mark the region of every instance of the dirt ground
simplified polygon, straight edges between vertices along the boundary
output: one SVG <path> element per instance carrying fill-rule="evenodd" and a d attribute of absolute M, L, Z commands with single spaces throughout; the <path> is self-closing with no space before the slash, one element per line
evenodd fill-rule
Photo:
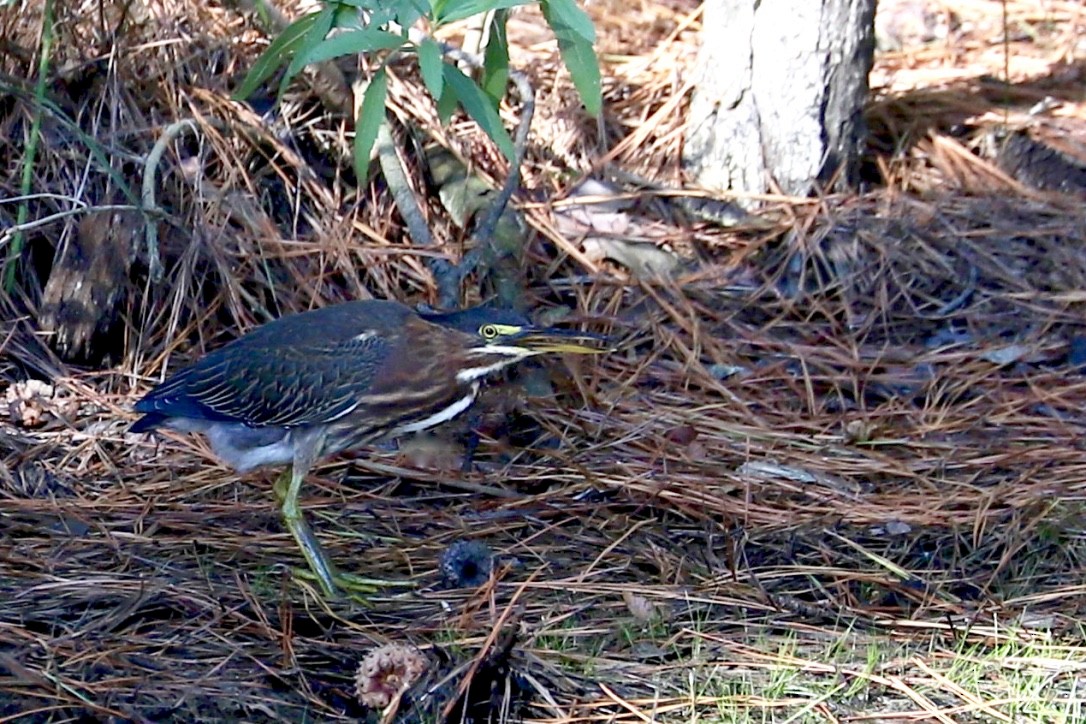
<path fill-rule="evenodd" d="M 381 181 L 356 186 L 345 122 L 311 78 L 299 80 L 277 107 L 262 95 L 246 106 L 229 97 L 270 37 L 245 6 L 172 0 L 132 3 L 52 4 L 56 20 L 43 89 L 37 89 L 43 6 L 0 9 L 0 228 L 23 228 L 22 274 L 0 294 L 0 721 L 382 721 L 356 692 L 359 669 L 378 652 L 410 650 L 425 670 L 385 721 L 678 722 L 1070 722 L 1086 720 L 1085 575 L 1086 277 L 1085 10 L 1071 2 L 896 3 L 927 8 L 898 29 L 885 27 L 872 78 L 864 188 L 856 193 L 769 201 L 754 223 L 729 228 L 692 218 L 656 190 L 635 188 L 620 223 L 636 241 L 623 265 L 562 234 L 563 198 L 595 159 L 595 123 L 582 115 L 542 20 L 526 11 L 510 20 L 513 64 L 528 73 L 540 101 L 518 203 L 529 230 L 521 265 L 531 306 L 545 319 L 567 318 L 617 340 L 609 355 L 527 364 L 490 388 L 474 414 L 427 438 L 336 457 L 309 475 L 302 506 L 339 567 L 378 582 L 366 601 L 323 601 L 277 515 L 270 470 L 235 476 L 194 436 L 128 434 L 134 401 L 167 373 L 272 316 L 371 295 L 432 304 L 435 284 Z M 605 136 L 614 166 L 670 186 L 680 181 L 681 131 L 701 23 L 696 2 L 590 2 L 604 68 Z M 434 236 L 457 256 L 468 237 L 427 189 L 420 148 L 451 147 L 481 179 L 502 181 L 501 156 L 466 119 L 439 130 L 417 80 L 405 71 L 390 80 L 391 118 Z M 138 202 L 153 145 L 179 120 L 188 128 L 167 145 L 154 173 L 161 280 L 141 220 L 125 207 Z M 56 302 L 62 273 L 107 281 L 78 309 Z M 665 277 L 638 278 L 637 259 L 667 265 Z M 488 292 L 474 278 L 465 285 L 469 304 Z M 40 140 L 27 167 L 31 130 Z"/>

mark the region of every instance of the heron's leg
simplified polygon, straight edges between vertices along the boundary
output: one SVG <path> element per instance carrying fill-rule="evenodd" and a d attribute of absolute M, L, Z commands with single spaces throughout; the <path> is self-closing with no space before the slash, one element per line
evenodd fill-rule
<path fill-rule="evenodd" d="M 308 564 L 310 571 L 296 571 L 296 575 L 317 580 L 325 596 L 329 599 L 339 599 L 341 590 L 346 591 L 351 599 L 361 604 L 369 605 L 363 594 L 372 594 L 382 586 L 405 586 L 402 582 L 373 579 L 338 572 L 327 556 L 300 509 L 297 500 L 307 468 L 296 466 L 280 475 L 273 486 L 279 501 L 284 522 L 294 537 Z"/>
<path fill-rule="evenodd" d="M 294 465 L 291 469 L 284 472 L 276 482 L 274 488 L 281 505 L 281 514 L 285 524 L 292 534 L 308 564 L 326 596 L 333 598 L 339 597 L 339 590 L 336 584 L 336 575 L 319 542 L 306 521 L 302 512 L 298 505 L 298 498 L 306 470 L 302 466 Z"/>
<path fill-rule="evenodd" d="M 481 415 L 477 412 L 469 413 L 468 431 L 465 437 L 464 454 L 461 468 L 461 472 L 466 473 L 472 472 L 474 468 L 475 456 L 479 446 L 481 438 L 477 428 L 481 419 Z"/>

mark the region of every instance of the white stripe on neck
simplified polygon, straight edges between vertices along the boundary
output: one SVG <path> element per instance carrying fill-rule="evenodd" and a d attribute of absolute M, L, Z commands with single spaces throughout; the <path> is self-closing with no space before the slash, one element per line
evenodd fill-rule
<path fill-rule="evenodd" d="M 507 356 L 479 367 L 463 369 L 456 373 L 457 382 L 473 382 L 531 356 L 536 353 L 514 346 L 503 346 L 493 345 L 481 349 L 484 353 L 503 354 Z"/>
<path fill-rule="evenodd" d="M 469 394 L 457 400 L 450 405 L 427 417 L 401 426 L 396 428 L 393 435 L 418 432 L 428 429 L 454 418 L 466 410 L 474 401 L 479 389 L 478 382 L 472 384 Z"/>

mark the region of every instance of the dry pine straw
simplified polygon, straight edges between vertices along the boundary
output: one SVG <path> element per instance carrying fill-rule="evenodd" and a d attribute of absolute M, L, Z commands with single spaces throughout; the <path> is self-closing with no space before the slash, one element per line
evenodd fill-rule
<path fill-rule="evenodd" d="M 742 237 L 697 227 L 699 264 L 673 284 L 639 284 L 604 266 L 591 275 L 543 243 L 531 248 L 532 293 L 544 303 L 565 302 L 621 339 L 616 352 L 598 360 L 548 364 L 556 398 L 497 397 L 521 438 L 484 442 L 475 474 L 429 468 L 406 456 L 379 452 L 322 465 L 306 489 L 305 504 L 336 561 L 352 573 L 415 582 L 413 592 L 381 591 L 369 610 L 321 604 L 285 571 L 300 560 L 274 511 L 267 473 L 234 478 L 193 439 L 126 436 L 130 403 L 160 369 L 261 319 L 262 304 L 292 310 L 369 293 L 418 300 L 430 284 L 416 254 L 406 254 L 384 199 L 344 216 L 344 201 L 300 172 L 305 162 L 285 149 L 267 169 L 306 201 L 298 238 L 269 238 L 285 209 L 232 204 L 267 187 L 242 172 L 253 140 L 202 125 L 209 176 L 198 187 L 171 173 L 160 190 L 203 243 L 166 238 L 178 283 L 144 307 L 130 306 L 125 359 L 115 368 L 57 378 L 57 397 L 43 400 L 44 426 L 28 430 L 5 423 L 0 511 L 6 543 L 0 556 L 0 714 L 57 708 L 130 718 L 334 717 L 362 713 L 351 695 L 353 669 L 368 650 L 388 641 L 413 642 L 453 672 L 515 632 L 511 660 L 533 716 L 561 720 L 618 719 L 712 705 L 684 691 L 685 673 L 795 667 L 816 678 L 840 675 L 821 662 L 823 641 L 849 630 L 853 645 L 915 641 L 915 656 L 1005 641 L 1004 621 L 1055 639 L 1076 629 L 1081 603 L 1083 374 L 1077 369 L 1086 263 L 1081 210 L 1012 186 L 977 158 L 952 157 L 944 135 L 891 169 L 904 189 L 999 183 L 1000 197 L 902 196 L 898 191 L 788 205 L 776 226 Z M 182 73 L 207 74 L 198 48 L 239 31 L 231 14 L 213 7 L 178 7 L 193 24 L 216 30 L 185 45 L 149 45 L 172 75 L 126 78 L 128 89 L 157 83 L 144 97 L 108 83 L 102 96 L 119 128 L 148 128 L 148 97 L 165 117 L 224 117 L 275 147 L 275 136 L 217 99 L 218 76 L 194 89 Z M 611 129 L 642 128 L 642 141 L 615 160 L 675 168 L 678 114 L 658 112 L 675 89 L 674 66 L 689 55 L 697 18 L 678 8 L 650 64 L 616 65 Z M 437 560 L 450 542 L 483 539 L 499 554 L 498 579 L 476 591 L 438 591 Z M 953 707 L 966 697 L 931 672 L 914 667 L 908 683 L 875 673 L 869 683 L 904 711 Z M 940 126 L 942 117 L 898 99 L 881 117 Z M 65 156 L 46 153 L 39 190 L 57 186 Z M 543 153 L 529 162 L 528 184 L 541 186 L 553 160 Z M 762 638 L 793 636 L 803 644 L 790 661 Z M 808 702 L 753 698 L 741 705 L 798 709 Z M 138 27 L 152 38 L 178 31 L 164 23 Z M 599 17 L 603 34 L 621 25 L 614 14 Z M 547 209 L 534 208 L 532 222 L 549 228 Z"/>
<path fill-rule="evenodd" d="M 454 652 L 474 651 L 514 595 L 522 640 L 513 660 L 566 709 L 593 696 L 595 677 L 555 664 L 580 657 L 623 697 L 646 696 L 645 677 L 658 665 L 613 633 L 631 615 L 628 595 L 660 607 L 678 639 L 731 636 L 749 626 L 839 627 L 840 616 L 887 631 L 952 637 L 985 622 L 1048 611 L 1056 631 L 1073 622 L 1080 597 L 1075 574 L 1084 463 L 1078 442 L 1084 383 L 1066 359 L 1077 325 L 1084 239 L 1065 213 L 1023 203 L 941 202 L 938 215 L 915 201 L 886 210 L 882 198 L 870 198 L 811 223 L 788 257 L 741 273 L 803 268 L 825 277 L 827 256 L 853 276 L 787 300 L 770 289 L 796 287 L 784 278 L 740 294 L 735 286 L 696 281 L 683 290 L 600 282 L 584 295 L 589 313 L 620 297 L 619 350 L 596 363 L 578 365 L 556 400 L 513 401 L 539 421 L 544 446 L 525 453 L 484 444 L 478 474 L 415 469 L 390 453 L 325 466 L 307 489 L 306 503 L 338 562 L 362 575 L 413 580 L 423 591 L 377 596 L 373 611 L 323 610 L 279 572 L 297 553 L 277 521 L 264 474 L 236 481 L 192 440 L 157 442 L 124 434 L 128 393 L 101 394 L 123 380 L 97 374 L 59 381 L 67 421 L 17 433 L 27 441 L 6 457 L 5 520 L 11 544 L 4 557 L 5 622 L 0 634 L 38 697 L 72 704 L 79 695 L 107 709 L 151 716 L 150 702 L 182 702 L 191 714 L 229 701 L 252 708 L 275 690 L 277 712 L 308 703 L 329 714 L 346 703 L 350 669 L 375 642 L 403 640 Z M 436 591 L 436 562 L 445 545 L 462 538 L 484 539 L 501 555 L 503 581 L 474 595 Z M 557 655 L 546 642 L 556 631 L 588 648 Z M 845 256 L 819 228 L 852 228 Z M 966 292 L 964 305 L 947 316 L 935 312 Z M 931 344 L 949 329 L 959 330 L 955 343 Z M 681 622 L 710 622 L 683 635 Z"/>

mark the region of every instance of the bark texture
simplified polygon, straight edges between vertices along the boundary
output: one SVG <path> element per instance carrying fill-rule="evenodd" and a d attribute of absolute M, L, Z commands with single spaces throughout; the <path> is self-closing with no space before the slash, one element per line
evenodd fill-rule
<path fill-rule="evenodd" d="M 874 0 L 705 0 L 703 34 L 684 147 L 684 164 L 698 183 L 706 188 L 752 194 L 766 193 L 774 182 L 785 194 L 807 195 L 816 183 L 826 184 L 836 178 L 838 186 L 855 183 L 864 134 L 862 113 L 874 51 Z"/>

